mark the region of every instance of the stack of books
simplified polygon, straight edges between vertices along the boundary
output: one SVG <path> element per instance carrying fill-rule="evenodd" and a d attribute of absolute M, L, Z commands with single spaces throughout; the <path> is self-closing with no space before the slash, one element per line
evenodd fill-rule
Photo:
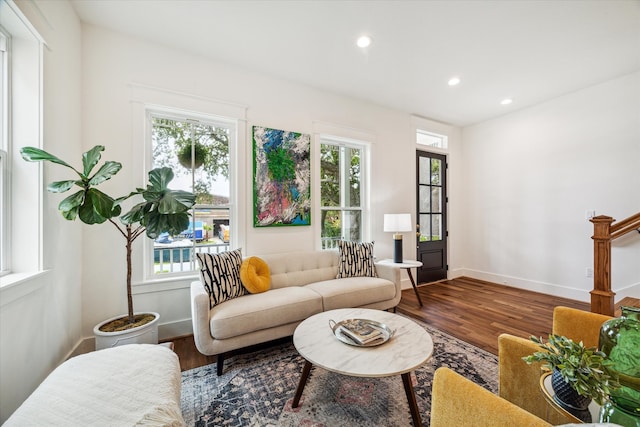
<path fill-rule="evenodd" d="M 340 327 L 343 334 L 353 340 L 356 344 L 363 345 L 370 343 L 378 339 L 383 337 L 383 332 L 374 327 L 369 323 L 361 319 L 351 319 L 341 323 Z"/>

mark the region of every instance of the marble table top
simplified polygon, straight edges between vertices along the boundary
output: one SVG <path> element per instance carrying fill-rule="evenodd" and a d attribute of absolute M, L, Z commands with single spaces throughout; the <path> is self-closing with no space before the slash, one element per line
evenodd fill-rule
<path fill-rule="evenodd" d="M 402 263 L 395 263 L 393 259 L 384 259 L 376 262 L 377 264 L 390 265 L 398 267 L 403 269 L 407 269 L 420 267 L 424 264 L 420 261 L 404 259 Z"/>
<path fill-rule="evenodd" d="M 381 377 L 404 374 L 413 371 L 429 360 L 433 352 L 433 342 L 430 335 L 419 325 L 410 319 L 391 313 L 379 310 L 350 308 L 333 310 L 317 314 L 306 319 L 296 329 L 293 336 L 294 345 L 301 356 L 314 365 L 333 372 L 356 377 Z M 357 347 L 343 343 L 335 337 L 329 325 L 329 320 L 340 321 L 354 318 L 374 320 L 385 324 L 395 332 L 392 338 L 384 344 L 373 347 Z"/>

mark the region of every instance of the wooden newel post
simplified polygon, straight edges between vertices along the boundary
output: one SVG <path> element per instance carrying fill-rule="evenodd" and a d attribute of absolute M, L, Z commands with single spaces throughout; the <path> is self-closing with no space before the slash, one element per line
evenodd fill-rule
<path fill-rule="evenodd" d="M 594 224 L 594 233 L 592 237 L 594 241 L 594 289 L 590 292 L 591 296 L 591 312 L 612 316 L 614 315 L 614 299 L 615 293 L 611 291 L 611 235 L 610 228 L 614 218 L 607 216 L 597 216 L 589 220 Z"/>

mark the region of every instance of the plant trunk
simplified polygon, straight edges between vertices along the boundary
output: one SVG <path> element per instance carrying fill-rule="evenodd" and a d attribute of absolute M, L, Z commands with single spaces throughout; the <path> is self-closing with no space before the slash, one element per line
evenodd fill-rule
<path fill-rule="evenodd" d="M 127 225 L 126 229 L 127 231 L 126 255 L 127 267 L 127 275 L 126 280 L 127 292 L 128 314 L 128 323 L 134 323 L 133 301 L 132 294 L 131 277 L 132 279 L 132 244 L 134 239 L 131 225 Z"/>

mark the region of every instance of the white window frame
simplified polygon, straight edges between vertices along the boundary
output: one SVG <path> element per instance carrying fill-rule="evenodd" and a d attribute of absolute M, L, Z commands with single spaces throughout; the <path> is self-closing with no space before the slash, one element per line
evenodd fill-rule
<path fill-rule="evenodd" d="M 3 293 L 4 304 L 11 299 L 5 292 L 17 285 L 28 281 L 34 277 L 43 274 L 43 168 L 41 164 L 35 164 L 24 161 L 21 157 L 16 143 L 43 148 L 43 55 L 45 42 L 14 1 L 4 0 L 0 3 L 0 25 L 7 37 L 7 73 L 9 77 L 5 89 L 9 97 L 2 129 L 2 206 L 1 211 L 3 224 L 2 239 L 3 269 L 0 279 L 0 289 Z M 20 76 L 20 82 L 15 81 L 16 76 Z M 19 193 L 21 197 L 10 197 Z"/>
<path fill-rule="evenodd" d="M 2 78 L 0 82 L 0 119 L 0 277 L 8 274 L 11 268 L 9 251 L 10 247 L 9 243 L 11 238 L 10 228 L 11 220 L 11 212 L 8 207 L 12 204 L 10 195 L 11 187 L 10 161 L 8 151 L 10 145 L 9 134 L 9 107 L 10 97 L 9 84 L 10 78 L 9 55 L 9 44 L 10 40 L 7 33 L 0 26 L 0 69 Z"/>
<path fill-rule="evenodd" d="M 316 165 L 317 195 L 316 202 L 317 208 L 316 234 L 318 237 L 317 249 L 322 249 L 322 224 L 320 224 L 321 212 L 324 210 L 357 211 L 361 211 L 361 241 L 369 241 L 371 236 L 369 195 L 370 181 L 370 175 L 369 170 L 371 151 L 371 143 L 366 141 L 326 134 L 320 134 L 317 138 L 317 150 L 315 158 L 318 159 Z M 326 208 L 321 205 L 320 166 L 320 154 L 322 145 L 334 145 L 342 149 L 346 147 L 361 150 L 360 163 L 360 207 L 356 208 L 350 207 L 345 207 L 344 186 L 348 184 L 348 179 L 343 157 L 340 158 L 341 188 L 340 194 L 341 202 L 339 207 Z M 344 229 L 341 236 L 344 237 Z M 329 248 L 328 250 L 337 250 Z"/>
<path fill-rule="evenodd" d="M 229 203 L 223 207 L 229 210 L 229 225 L 231 232 L 229 243 L 229 248 L 236 248 L 240 239 L 236 230 L 238 229 L 237 198 L 232 190 L 237 187 L 236 183 L 237 179 L 237 159 L 238 121 L 225 118 L 201 114 L 176 109 L 149 107 L 146 114 L 147 144 L 152 157 L 152 143 L 153 117 L 185 122 L 197 122 L 218 127 L 225 127 L 230 130 L 229 139 L 229 178 L 230 188 Z M 145 239 L 147 246 L 151 247 L 151 252 L 146 263 L 146 280 L 157 280 L 196 275 L 200 272 L 196 261 L 193 265 L 193 269 L 160 274 L 156 274 L 154 270 L 154 243 L 149 239 Z M 151 157 L 147 163 L 145 177 L 151 169 L 153 160 Z M 145 253 L 150 252 L 146 249 Z"/>

